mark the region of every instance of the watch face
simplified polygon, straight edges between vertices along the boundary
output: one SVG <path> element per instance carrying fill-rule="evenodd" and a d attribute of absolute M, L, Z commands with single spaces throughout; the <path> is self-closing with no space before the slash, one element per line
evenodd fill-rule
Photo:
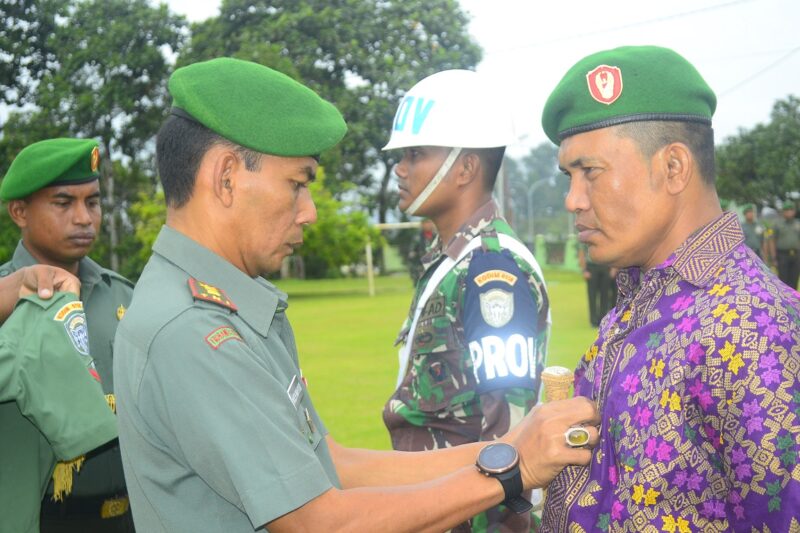
<path fill-rule="evenodd" d="M 517 451 L 513 446 L 503 443 L 496 443 L 484 447 L 479 454 L 478 463 L 483 470 L 492 473 L 502 473 L 507 471 L 516 466 L 518 459 Z"/>

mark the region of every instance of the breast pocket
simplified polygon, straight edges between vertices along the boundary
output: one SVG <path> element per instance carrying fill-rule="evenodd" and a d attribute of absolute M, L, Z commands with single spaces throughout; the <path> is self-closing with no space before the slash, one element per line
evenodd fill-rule
<path fill-rule="evenodd" d="M 442 351 L 415 353 L 412 360 L 413 370 L 410 375 L 411 381 L 408 391 L 411 396 L 410 403 L 416 404 L 419 410 L 430 413 L 434 413 L 456 409 L 463 404 L 471 401 L 475 398 L 474 381 L 471 366 L 471 361 L 465 355 L 463 350 L 447 350 Z"/>

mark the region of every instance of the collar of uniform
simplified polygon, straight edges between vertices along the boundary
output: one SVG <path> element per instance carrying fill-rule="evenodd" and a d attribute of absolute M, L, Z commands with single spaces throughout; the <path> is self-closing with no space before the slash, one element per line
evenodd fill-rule
<path fill-rule="evenodd" d="M 744 235 L 736 213 L 726 212 L 713 221 L 697 230 L 673 252 L 668 259 L 654 269 L 661 270 L 672 268 L 685 280 L 700 288 L 707 288 L 716 276 L 720 264 L 731 251 L 744 242 Z M 641 274 L 639 267 L 633 267 L 623 270 L 617 278 L 619 290 L 623 297 L 632 294 L 640 282 Z"/>
<path fill-rule="evenodd" d="M 199 243 L 170 227 L 163 226 L 153 246 L 153 251 L 175 264 L 190 276 L 223 290 L 231 301 L 237 306 L 239 316 L 251 327 L 262 336 L 266 337 L 276 311 L 287 307 L 287 296 L 262 277 L 252 278 L 221 257 Z"/>
<path fill-rule="evenodd" d="M 103 270 L 99 265 L 88 257 L 85 257 L 80 260 L 79 265 L 78 277 L 81 283 L 81 299 L 88 299 L 88 295 L 95 284 L 100 281 L 103 275 Z M 26 248 L 20 239 L 13 256 L 11 264 L 15 271 L 25 267 L 40 264 Z"/>
<path fill-rule="evenodd" d="M 438 235 L 430 253 L 422 260 L 426 265 L 434 262 L 442 253 L 454 260 L 457 259 L 459 255 L 466 245 L 476 236 L 493 220 L 499 217 L 499 209 L 492 198 L 475 211 L 471 217 L 464 222 L 443 249 Z"/>

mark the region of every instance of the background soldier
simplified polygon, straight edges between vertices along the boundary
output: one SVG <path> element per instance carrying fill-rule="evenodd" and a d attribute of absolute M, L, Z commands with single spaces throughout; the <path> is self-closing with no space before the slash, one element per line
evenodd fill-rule
<path fill-rule="evenodd" d="M 582 244 L 578 249 L 578 259 L 582 274 L 587 284 L 588 299 L 590 322 L 593 327 L 598 327 L 602 318 L 615 304 L 617 291 L 615 278 L 616 270 L 594 262 L 589 258 L 586 247 Z"/>
<path fill-rule="evenodd" d="M 743 208 L 744 220 L 742 224 L 742 229 L 745 236 L 745 244 L 749 247 L 760 257 L 766 257 L 763 253 L 764 245 L 764 227 L 756 219 L 755 206 L 752 204 L 746 204 Z"/>
<path fill-rule="evenodd" d="M 404 149 L 403 156 L 394 171 L 399 178 L 400 206 L 407 214 L 429 217 L 439 233 L 423 261 L 424 273 L 418 283 L 409 314 L 398 337 L 402 346 L 398 387 L 384 408 L 384 418 L 395 450 L 420 451 L 494 439 L 506 433 L 537 401 L 549 330 L 549 305 L 542 274 L 536 261 L 502 217 L 491 195 L 507 144 L 513 141 L 512 121 L 500 98 L 474 71 L 450 70 L 431 75 L 409 90 L 398 108 L 387 149 Z M 528 531 L 530 516 L 500 506 L 457 527 L 454 531 L 487 530 Z"/>
<path fill-rule="evenodd" d="M 93 140 L 60 138 L 41 141 L 28 146 L 17 155 L 0 186 L 0 198 L 8 202 L 8 213 L 21 231 L 21 239 L 11 260 L 0 267 L 0 276 L 6 276 L 24 267 L 40 263 L 62 268 L 79 278 L 81 295 L 87 318 L 90 350 L 109 402 L 113 404 L 112 341 L 118 324 L 129 304 L 132 293 L 132 284 L 117 273 L 103 268 L 87 256 L 99 230 L 102 216 L 100 201 L 98 143 Z M 92 454 L 75 477 L 71 494 L 59 502 L 52 501 L 53 487 L 49 487 L 42 508 L 41 532 L 130 531 L 132 527 L 117 440 Z"/>
<path fill-rule="evenodd" d="M 778 275 L 781 280 L 792 288 L 797 289 L 800 273 L 800 221 L 796 217 L 795 203 L 787 201 L 782 204 L 782 216 L 775 221 L 772 230 L 772 236 L 769 242 L 769 246 L 773 264 L 777 264 Z"/>

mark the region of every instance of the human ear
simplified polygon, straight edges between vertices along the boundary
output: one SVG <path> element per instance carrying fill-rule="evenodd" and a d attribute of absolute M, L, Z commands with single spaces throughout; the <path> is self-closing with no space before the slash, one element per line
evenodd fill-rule
<path fill-rule="evenodd" d="M 462 186 L 469 184 L 479 176 L 482 169 L 481 159 L 475 152 L 465 152 L 462 157 L 462 162 L 458 167 L 459 171 L 456 177 L 456 184 Z"/>
<path fill-rule="evenodd" d="M 662 152 L 663 162 L 665 166 L 666 185 L 667 191 L 671 194 L 676 195 L 682 193 L 689 185 L 693 178 L 695 179 L 693 155 L 687 146 L 683 143 L 675 142 L 665 147 Z"/>
<path fill-rule="evenodd" d="M 13 222 L 21 229 L 27 227 L 27 210 L 28 202 L 23 199 L 10 200 L 7 206 L 8 213 Z"/>
<path fill-rule="evenodd" d="M 226 150 L 218 157 L 213 166 L 212 183 L 215 197 L 226 207 L 230 207 L 233 203 L 236 189 L 236 171 L 239 165 L 238 159 L 234 153 Z"/>

